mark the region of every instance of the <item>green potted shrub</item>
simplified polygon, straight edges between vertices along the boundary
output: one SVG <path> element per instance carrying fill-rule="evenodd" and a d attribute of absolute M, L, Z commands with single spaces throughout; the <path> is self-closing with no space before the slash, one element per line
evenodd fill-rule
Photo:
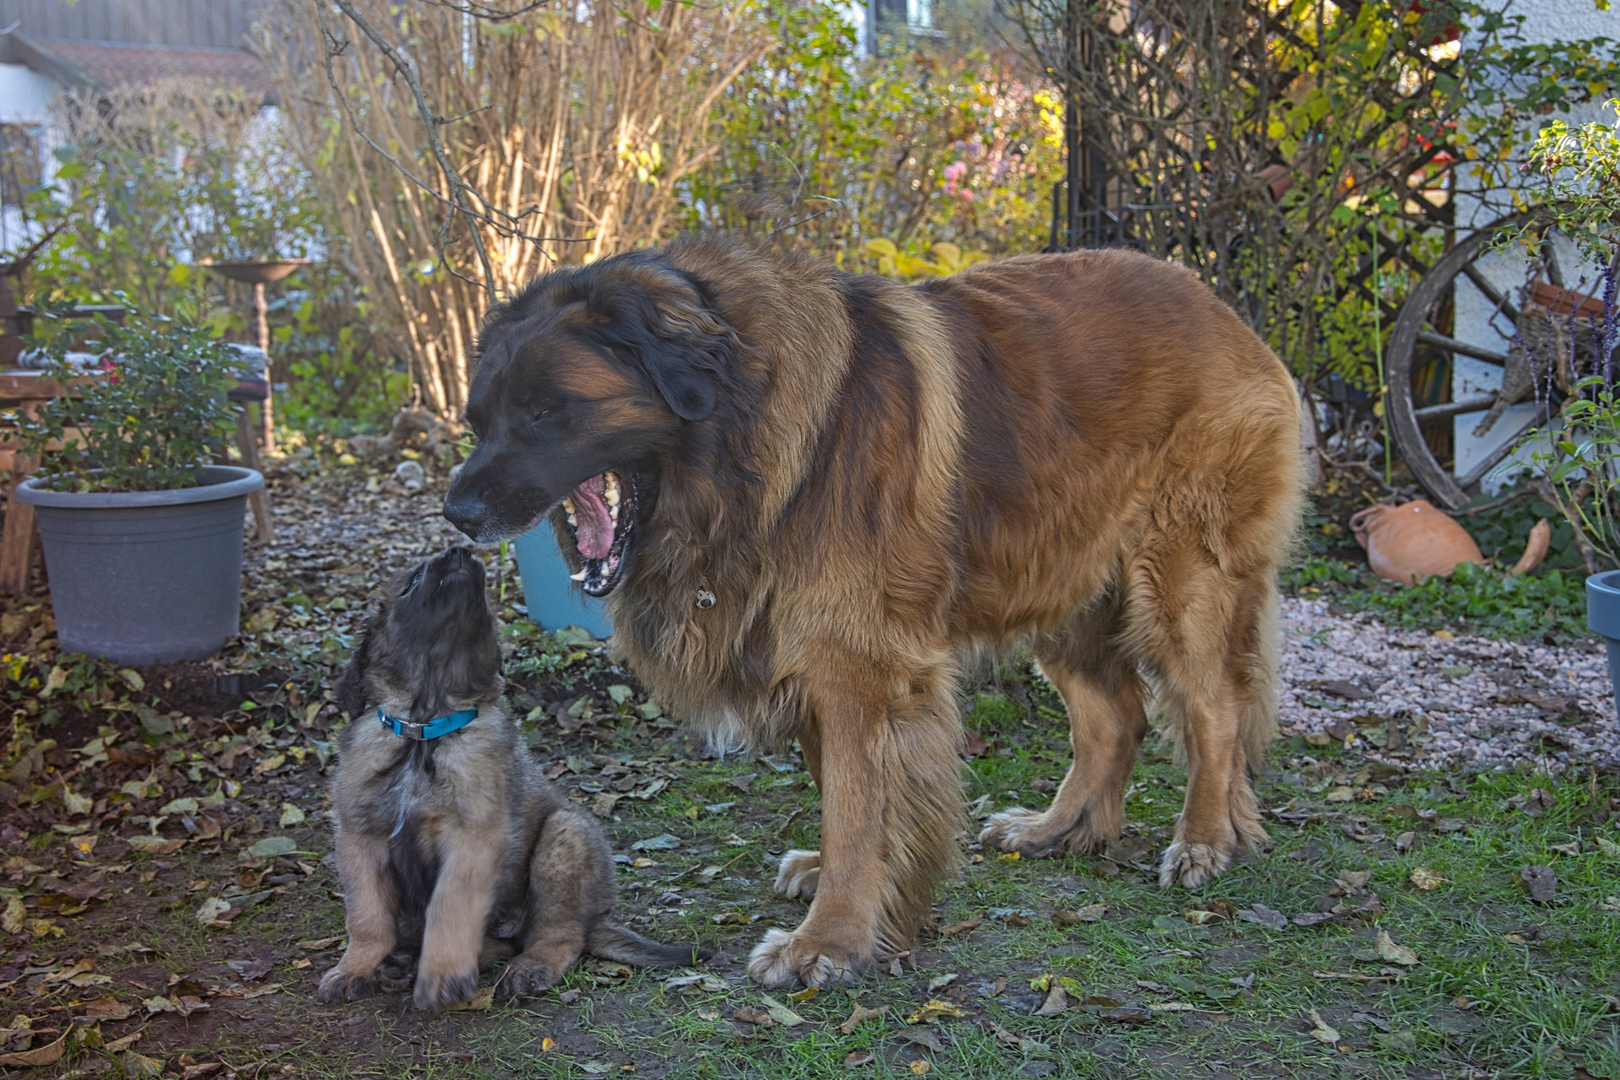
<path fill-rule="evenodd" d="M 201 329 L 172 322 L 130 316 L 123 326 L 100 320 L 88 332 L 61 319 L 45 319 L 44 373 L 72 391 L 15 420 L 21 448 L 44 463 L 11 497 L 35 506 L 61 648 L 135 665 L 208 657 L 238 632 L 245 498 L 265 483 L 257 471 L 212 463 L 221 456 L 235 418 L 227 394 L 240 360 Z M 75 339 L 89 352 L 70 353 Z"/>
<path fill-rule="evenodd" d="M 1596 266 L 1596 298 L 1601 304 L 1601 314 L 1570 317 L 1567 361 L 1577 379 L 1561 409 L 1559 428 L 1526 434 L 1523 445 L 1532 447 L 1531 462 L 1539 484 L 1568 520 L 1589 574 L 1586 584 L 1589 629 L 1606 639 L 1612 682 L 1620 688 L 1620 569 L 1620 497 L 1620 397 L 1616 386 L 1620 332 L 1617 297 L 1620 292 L 1620 124 L 1591 123 L 1572 129 L 1555 119 L 1540 132 L 1531 157 L 1538 222 L 1555 228 L 1578 243 L 1584 257 Z M 1620 122 L 1620 102 L 1609 102 Z"/>

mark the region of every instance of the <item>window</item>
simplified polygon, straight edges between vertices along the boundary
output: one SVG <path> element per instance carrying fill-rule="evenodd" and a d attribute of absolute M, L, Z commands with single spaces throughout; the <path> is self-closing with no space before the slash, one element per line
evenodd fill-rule
<path fill-rule="evenodd" d="M 907 22 L 909 28 L 913 30 L 931 30 L 934 26 L 933 0 L 906 0 Z"/>
<path fill-rule="evenodd" d="M 28 190 L 38 185 L 42 178 L 39 151 L 40 142 L 36 127 L 0 122 L 0 205 L 19 206 Z"/>

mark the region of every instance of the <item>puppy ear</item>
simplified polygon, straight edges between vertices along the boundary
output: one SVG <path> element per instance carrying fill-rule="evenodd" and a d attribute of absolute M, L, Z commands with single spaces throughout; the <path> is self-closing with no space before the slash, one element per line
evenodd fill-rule
<path fill-rule="evenodd" d="M 372 628 L 377 616 L 373 616 L 366 624 L 361 633 L 360 639 L 349 663 L 334 690 L 334 696 L 337 704 L 351 719 L 359 717 L 367 705 L 364 684 L 364 678 L 370 659 Z"/>

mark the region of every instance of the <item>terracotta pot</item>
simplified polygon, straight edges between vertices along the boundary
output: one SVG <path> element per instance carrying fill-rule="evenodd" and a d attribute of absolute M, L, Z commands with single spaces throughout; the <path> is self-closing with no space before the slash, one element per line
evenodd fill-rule
<path fill-rule="evenodd" d="M 1409 584 L 1432 575 L 1450 577 L 1458 563 L 1484 564 L 1486 560 L 1475 542 L 1461 526 L 1425 499 L 1398 505 L 1382 504 L 1364 509 L 1350 520 L 1351 529 L 1359 544 L 1367 550 L 1369 563 L 1374 572 L 1388 580 Z"/>

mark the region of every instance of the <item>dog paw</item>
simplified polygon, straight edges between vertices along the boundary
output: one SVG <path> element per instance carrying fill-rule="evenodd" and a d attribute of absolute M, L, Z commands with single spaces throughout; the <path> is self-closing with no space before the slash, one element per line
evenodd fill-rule
<path fill-rule="evenodd" d="M 779 929 L 770 929 L 750 955 L 747 967 L 750 978 L 769 988 L 784 987 L 800 983 L 810 987 L 824 988 L 839 984 L 853 983 L 864 964 L 859 964 L 852 958 L 819 948 L 799 932 L 792 933 Z"/>
<path fill-rule="evenodd" d="M 460 973 L 437 973 L 419 972 L 416 979 L 412 1002 L 416 1008 L 427 1011 L 439 1011 L 470 1000 L 476 991 L 477 979 L 476 970 Z"/>
<path fill-rule="evenodd" d="M 321 1003 L 330 1004 L 356 1001 L 371 995 L 377 988 L 376 982 L 370 975 L 358 974 L 345 970 L 340 966 L 327 972 L 323 977 L 317 990 L 317 998 Z"/>
<path fill-rule="evenodd" d="M 551 988 L 555 981 L 555 974 L 550 965 L 542 961 L 519 958 L 508 965 L 497 981 L 497 992 L 499 996 L 510 998 L 539 996 Z"/>
<path fill-rule="evenodd" d="M 1014 807 L 991 816 L 979 836 L 980 843 L 1007 852 L 1018 852 L 1027 857 L 1044 857 L 1054 853 L 1057 845 L 1054 839 L 1045 835 L 1048 822 L 1044 813 L 1020 807 Z"/>
<path fill-rule="evenodd" d="M 796 850 L 788 850 L 781 858 L 779 872 L 774 884 L 775 890 L 790 898 L 802 899 L 806 901 L 813 899 L 819 882 L 820 862 L 819 851 Z"/>
<path fill-rule="evenodd" d="M 1190 889 L 1199 888 L 1226 870 L 1231 863 L 1231 854 L 1208 844 L 1177 840 L 1165 851 L 1160 868 L 1160 885 L 1167 888 L 1176 885 Z"/>

